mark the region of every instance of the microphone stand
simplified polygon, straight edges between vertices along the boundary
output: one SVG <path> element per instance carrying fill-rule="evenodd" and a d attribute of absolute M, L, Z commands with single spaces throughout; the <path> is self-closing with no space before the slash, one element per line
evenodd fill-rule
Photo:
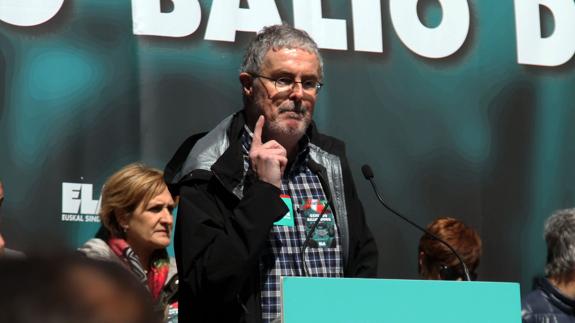
<path fill-rule="evenodd" d="M 367 164 L 362 166 L 362 172 L 365 178 L 370 182 L 375 193 L 380 203 L 388 210 L 394 214 L 418 229 L 425 234 L 431 236 L 434 240 L 438 241 L 444 245 L 457 257 L 464 272 L 464 277 L 466 281 L 471 281 L 470 275 L 467 267 L 465 263 L 461 257 L 450 244 L 445 241 L 417 224 L 404 216 L 386 204 L 381 196 L 373 179 L 373 173 L 370 168 Z"/>

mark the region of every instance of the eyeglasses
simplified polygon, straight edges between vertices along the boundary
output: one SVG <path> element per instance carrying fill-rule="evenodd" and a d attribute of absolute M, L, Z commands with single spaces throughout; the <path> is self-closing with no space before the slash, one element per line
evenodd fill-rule
<path fill-rule="evenodd" d="M 293 78 L 289 77 L 272 78 L 258 74 L 252 73 L 251 76 L 266 79 L 273 82 L 275 87 L 279 92 L 288 91 L 293 91 L 295 84 L 300 84 L 304 92 L 314 95 L 317 95 L 323 85 L 323 83 L 314 80 L 296 81 Z"/>

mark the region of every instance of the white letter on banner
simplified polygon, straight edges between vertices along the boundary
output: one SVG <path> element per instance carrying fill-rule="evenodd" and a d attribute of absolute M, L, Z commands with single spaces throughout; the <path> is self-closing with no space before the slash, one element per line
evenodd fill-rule
<path fill-rule="evenodd" d="M 346 21 L 341 19 L 332 19 L 322 18 L 322 13 L 321 0 L 293 0 L 294 20 L 295 27 L 307 31 L 317 44 L 321 48 L 343 50 L 347 50 Z"/>
<path fill-rule="evenodd" d="M 354 35 L 354 46 L 356 51 L 377 52 L 383 52 L 382 37 L 381 9 L 380 0 L 352 0 L 353 29 Z"/>
<path fill-rule="evenodd" d="M 173 11 L 168 13 L 161 13 L 161 7 L 160 0 L 132 0 L 133 29 L 133 33 L 137 35 L 147 35 L 171 37 L 184 37 L 192 34 L 199 27 L 201 20 L 201 8 L 197 0 L 171 0 L 173 3 Z"/>
<path fill-rule="evenodd" d="M 13 25 L 20 26 L 32 26 L 41 24 L 53 18 L 60 10 L 63 4 L 64 0 L 0 0 L 0 20 Z"/>
<path fill-rule="evenodd" d="M 470 21 L 470 15 L 467 0 L 439 0 L 442 8 L 442 20 L 439 26 L 433 28 L 429 28 L 422 24 L 417 13 L 417 8 L 418 0 L 390 0 L 390 12 L 392 23 L 397 34 L 403 43 L 412 51 L 422 56 L 432 58 L 441 58 L 446 57 L 454 53 L 463 45 L 468 33 Z"/>
<path fill-rule="evenodd" d="M 75 214 L 79 212 L 81 203 L 80 195 L 82 184 L 68 183 L 64 182 L 62 185 L 62 213 L 70 213 Z"/>
<path fill-rule="evenodd" d="M 205 35 L 205 40 L 227 41 L 231 42 L 235 41 L 235 37 L 236 31 L 258 32 L 265 26 L 273 25 L 282 23 L 279 13 L 274 1 L 264 0 L 248 0 L 249 9 L 239 8 L 240 0 L 233 1 L 231 0 L 213 0 L 209 19 Z"/>
<path fill-rule="evenodd" d="M 82 184 L 81 197 L 82 202 L 80 212 L 82 214 L 97 214 L 98 212 L 99 200 L 92 200 L 93 194 L 93 188 L 92 184 Z"/>
<path fill-rule="evenodd" d="M 537 65 L 546 66 L 557 66 L 565 63 L 570 60 L 575 53 L 575 3 L 571 0 L 515 0 L 515 6 L 517 42 L 517 58 L 519 64 Z M 554 18 L 554 29 L 553 34 L 545 38 L 541 37 L 540 14 L 539 5 L 543 5 L 550 9 Z"/>

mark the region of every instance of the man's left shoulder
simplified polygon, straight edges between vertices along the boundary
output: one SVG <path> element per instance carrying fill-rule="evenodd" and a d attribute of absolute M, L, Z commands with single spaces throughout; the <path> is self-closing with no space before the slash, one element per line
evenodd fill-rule
<path fill-rule="evenodd" d="M 313 144 L 326 151 L 339 155 L 345 155 L 345 143 L 341 140 L 335 137 L 318 132 L 314 136 L 311 142 Z"/>
<path fill-rule="evenodd" d="M 555 308 L 549 300 L 549 295 L 547 295 L 545 291 L 537 288 L 525 295 L 522 301 L 522 316 L 524 320 L 534 316 L 534 315 L 551 314 L 555 312 Z"/>

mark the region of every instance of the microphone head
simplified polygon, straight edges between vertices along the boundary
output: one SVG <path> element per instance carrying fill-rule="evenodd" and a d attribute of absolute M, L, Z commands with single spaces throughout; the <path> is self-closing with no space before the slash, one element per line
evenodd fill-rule
<path fill-rule="evenodd" d="M 363 174 L 365 178 L 365 179 L 369 180 L 373 178 L 374 176 L 374 175 L 370 166 L 366 164 L 364 164 L 361 168 Z"/>

